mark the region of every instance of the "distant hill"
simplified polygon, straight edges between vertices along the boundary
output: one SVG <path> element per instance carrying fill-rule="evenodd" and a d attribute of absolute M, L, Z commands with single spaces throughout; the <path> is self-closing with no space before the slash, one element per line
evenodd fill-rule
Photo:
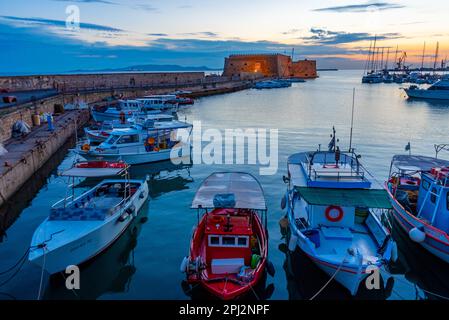
<path fill-rule="evenodd" d="M 188 71 L 216 71 L 219 69 L 214 69 L 204 66 L 191 66 L 169 65 L 155 65 L 150 64 L 146 65 L 136 65 L 127 67 L 119 68 L 100 69 L 94 70 L 75 70 L 70 72 L 137 72 L 135 71 L 142 72 L 150 72 L 165 71 L 169 72 Z"/>

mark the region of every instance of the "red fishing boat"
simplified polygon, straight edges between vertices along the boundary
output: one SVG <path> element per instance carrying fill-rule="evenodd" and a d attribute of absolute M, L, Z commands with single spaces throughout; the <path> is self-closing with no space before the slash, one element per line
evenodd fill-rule
<path fill-rule="evenodd" d="M 184 258 L 181 264 L 181 271 L 186 273 L 188 284 L 198 284 L 214 295 L 224 300 L 235 299 L 253 290 L 255 285 L 264 277 L 266 269 L 271 276 L 274 272 L 273 265 L 268 260 L 267 212 L 265 199 L 260 184 L 251 174 L 233 172 L 231 173 L 215 173 L 211 175 L 202 183 L 193 200 L 191 207 L 198 210 L 198 224 L 195 229 L 192 236 L 189 256 Z"/>

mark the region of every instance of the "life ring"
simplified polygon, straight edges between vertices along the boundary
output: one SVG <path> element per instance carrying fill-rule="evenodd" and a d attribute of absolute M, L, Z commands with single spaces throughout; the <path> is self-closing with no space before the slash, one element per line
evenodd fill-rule
<path fill-rule="evenodd" d="M 342 220 L 344 214 L 343 209 L 339 206 L 328 206 L 325 211 L 325 213 L 326 219 L 332 222 L 338 222 Z M 333 210 L 337 210 L 338 211 L 338 215 L 336 216 L 331 215 L 331 213 Z"/>
<path fill-rule="evenodd" d="M 86 143 L 87 144 L 83 144 L 81 149 L 84 151 L 89 151 L 90 149 L 90 145 Z"/>

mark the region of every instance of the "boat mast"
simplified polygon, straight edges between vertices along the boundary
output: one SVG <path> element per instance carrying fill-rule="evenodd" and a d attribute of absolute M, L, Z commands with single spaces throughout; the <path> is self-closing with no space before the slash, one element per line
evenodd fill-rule
<path fill-rule="evenodd" d="M 396 64 L 398 52 L 398 43 L 396 49 L 395 53 L 394 64 Z"/>
<path fill-rule="evenodd" d="M 424 41 L 422 56 L 421 67 L 421 73 L 423 70 L 424 60 L 425 54 L 426 42 Z"/>
<path fill-rule="evenodd" d="M 373 49 L 373 54 L 372 58 L 371 67 L 372 71 L 374 71 L 374 64 L 375 56 L 376 44 L 377 36 L 376 34 L 374 38 Z"/>
<path fill-rule="evenodd" d="M 389 55 L 389 46 L 387 49 L 386 61 L 385 62 L 385 71 L 388 71 L 388 67 Z"/>
<path fill-rule="evenodd" d="M 439 50 L 439 42 L 437 42 L 435 54 L 434 65 L 434 67 L 433 70 L 435 74 L 437 62 Z"/>
<path fill-rule="evenodd" d="M 352 145 L 353 127 L 354 112 L 355 98 L 355 88 L 353 88 L 353 94 L 352 105 L 351 120 L 350 135 L 349 152 L 353 152 L 350 150 L 352 149 Z"/>

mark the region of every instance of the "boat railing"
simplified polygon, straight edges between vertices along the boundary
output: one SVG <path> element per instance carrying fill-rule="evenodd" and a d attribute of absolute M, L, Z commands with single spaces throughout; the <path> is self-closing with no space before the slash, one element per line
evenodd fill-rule
<path fill-rule="evenodd" d="M 61 204 L 64 203 L 64 206 L 68 203 L 66 202 L 74 198 L 73 194 L 72 196 L 71 194 L 70 196 L 63 198 L 58 201 L 51 206 L 52 210 L 53 209 L 60 207 Z"/>
<path fill-rule="evenodd" d="M 352 179 L 357 178 L 363 180 L 365 176 L 365 172 L 361 167 L 355 155 L 352 157 L 346 154 L 342 153 L 338 162 L 335 159 L 335 153 L 331 152 L 316 152 L 311 155 L 308 155 L 306 159 L 306 164 L 308 168 L 309 174 L 309 179 L 317 180 L 322 177 L 329 178 L 331 173 L 338 180 L 351 178 Z M 350 172 L 341 172 L 337 170 L 326 170 L 325 165 L 337 165 L 340 167 L 348 168 L 349 166 Z M 314 161 L 315 156 L 319 154 L 323 156 L 319 163 L 323 165 L 323 169 L 318 169 L 313 167 Z"/>

